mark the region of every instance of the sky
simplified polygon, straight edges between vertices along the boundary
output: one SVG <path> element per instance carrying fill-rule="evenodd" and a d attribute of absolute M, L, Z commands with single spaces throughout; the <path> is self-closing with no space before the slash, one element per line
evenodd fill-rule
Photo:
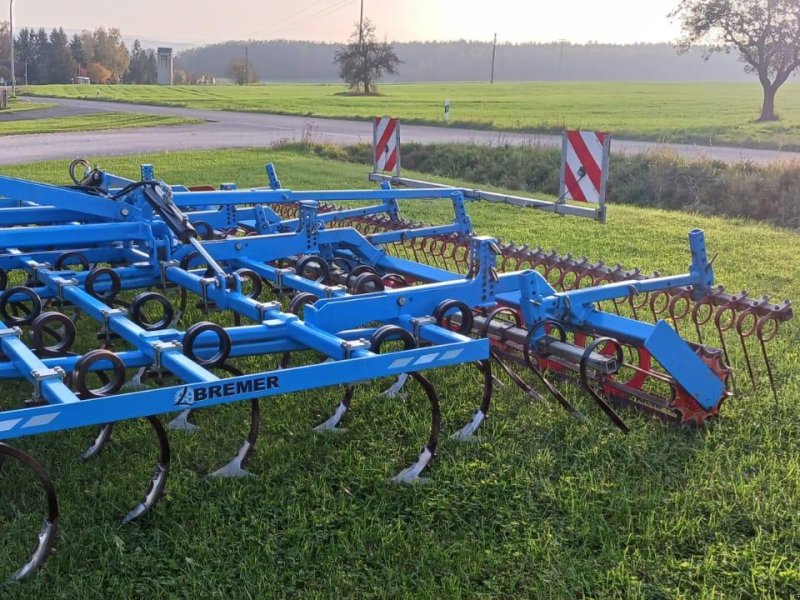
<path fill-rule="evenodd" d="M 93 29 L 100 26 L 120 28 L 125 35 L 167 42 L 200 44 L 243 39 L 291 39 L 342 42 L 347 38 L 359 16 L 360 0 L 14 0 L 14 27 L 63 27 L 69 30 Z M 377 26 L 378 35 L 396 41 L 469 39 L 489 41 L 496 32 L 499 42 L 545 42 L 563 40 L 578 43 L 593 41 L 614 43 L 667 42 L 676 40 L 679 28 L 666 16 L 679 0 L 460 0 L 365 0 L 365 13 Z"/>

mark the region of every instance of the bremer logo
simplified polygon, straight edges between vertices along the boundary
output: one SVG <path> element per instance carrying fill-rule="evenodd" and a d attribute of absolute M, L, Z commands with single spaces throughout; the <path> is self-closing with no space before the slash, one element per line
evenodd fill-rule
<path fill-rule="evenodd" d="M 264 391 L 280 387 L 278 376 L 269 376 L 260 378 L 233 382 L 223 382 L 192 389 L 185 385 L 175 394 L 175 405 L 190 406 L 198 402 L 214 399 L 220 399 L 238 395 Z"/>

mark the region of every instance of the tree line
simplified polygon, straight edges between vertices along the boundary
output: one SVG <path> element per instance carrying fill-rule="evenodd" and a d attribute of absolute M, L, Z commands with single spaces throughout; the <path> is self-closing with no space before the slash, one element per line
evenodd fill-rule
<path fill-rule="evenodd" d="M 157 65 L 155 52 L 151 49 L 144 49 L 137 39 L 129 51 L 122 38 L 121 30 L 100 28 L 69 37 L 62 28 L 54 28 L 49 32 L 44 29 L 21 28 L 14 39 L 16 79 L 18 84 L 72 83 L 78 77 L 87 77 L 94 83 L 157 83 Z M 0 57 L 6 57 L 10 57 L 10 36 L 7 22 L 0 24 Z M 10 82 L 10 59 L 0 58 L 0 78 Z"/>

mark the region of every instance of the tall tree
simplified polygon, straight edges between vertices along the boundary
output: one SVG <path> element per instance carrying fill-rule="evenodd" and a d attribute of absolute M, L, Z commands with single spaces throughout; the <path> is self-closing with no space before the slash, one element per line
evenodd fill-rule
<path fill-rule="evenodd" d="M 707 56 L 715 52 L 737 49 L 741 61 L 745 63 L 745 70 L 757 74 L 763 89 L 763 100 L 760 121 L 776 121 L 775 102 L 777 91 L 800 66 L 800 0 L 682 0 L 677 8 L 670 16 L 681 18 L 684 36 L 679 43 L 684 50 L 698 43 L 708 44 Z"/>
<path fill-rule="evenodd" d="M 98 63 L 111 73 L 108 81 L 121 82 L 128 68 L 130 59 L 127 48 L 121 38 L 121 33 L 119 29 L 109 29 L 99 28 L 92 32 L 84 32 L 81 37 L 83 45 L 89 57 L 89 62 Z"/>
<path fill-rule="evenodd" d="M 359 92 L 363 89 L 363 94 L 375 93 L 377 89 L 376 85 L 385 73 L 392 74 L 397 74 L 397 67 L 401 63 L 390 43 L 377 41 L 375 35 L 375 25 L 368 19 L 364 19 L 362 23 L 357 23 L 347 45 L 337 50 L 334 61 L 339 67 L 339 75 L 354 91 Z"/>
<path fill-rule="evenodd" d="M 125 82 L 140 84 L 152 84 L 156 83 L 157 77 L 157 66 L 155 54 L 152 49 L 144 50 L 137 38 L 133 44 L 130 55 L 130 61 L 125 78 Z"/>
<path fill-rule="evenodd" d="M 69 83 L 71 80 L 75 71 L 75 63 L 69 45 L 69 38 L 62 28 L 52 30 L 49 37 L 49 42 L 45 59 L 45 63 L 47 70 L 47 78 L 49 83 Z"/>
<path fill-rule="evenodd" d="M 10 79 L 10 38 L 9 23 L 6 21 L 0 21 L 0 78 L 6 81 Z"/>
<path fill-rule="evenodd" d="M 74 61 L 81 69 L 85 69 L 88 64 L 90 57 L 87 52 L 87 49 L 84 47 L 82 38 L 78 34 L 74 34 L 70 42 L 70 50 Z"/>

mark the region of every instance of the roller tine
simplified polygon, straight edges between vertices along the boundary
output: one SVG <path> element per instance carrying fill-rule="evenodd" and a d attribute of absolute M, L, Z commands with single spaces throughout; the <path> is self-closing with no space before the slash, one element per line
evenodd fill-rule
<path fill-rule="evenodd" d="M 432 418 L 431 431 L 428 442 L 419 454 L 416 462 L 391 479 L 393 483 L 407 484 L 420 483 L 426 483 L 430 480 L 419 476 L 428 467 L 435 456 L 441 425 L 441 412 L 438 398 L 435 389 L 428 379 L 419 373 L 411 371 L 410 375 L 422 386 L 431 404 Z"/>
<path fill-rule="evenodd" d="M 146 367 L 142 367 L 136 371 L 129 381 L 124 384 L 122 389 L 126 389 L 135 390 L 141 389 L 142 385 L 142 378 L 146 371 Z"/>
<path fill-rule="evenodd" d="M 157 417 L 150 416 L 148 420 L 154 429 L 159 447 L 159 457 L 147 491 L 143 500 L 132 510 L 126 516 L 123 523 L 129 523 L 138 520 L 155 507 L 164 494 L 170 465 L 171 454 L 167 432 Z"/>
<path fill-rule="evenodd" d="M 229 463 L 210 474 L 210 477 L 235 478 L 241 478 L 253 475 L 244 468 L 246 463 L 255 450 L 256 445 L 260 430 L 261 419 L 260 402 L 256 399 L 251 401 L 251 423 L 247 438 L 243 443 L 235 457 Z"/>
<path fill-rule="evenodd" d="M 744 337 L 740 332 L 739 336 L 741 344 L 749 377 L 753 388 L 756 389 L 757 385 L 756 380 L 752 366 L 748 348 L 747 347 L 745 336 Z"/>

